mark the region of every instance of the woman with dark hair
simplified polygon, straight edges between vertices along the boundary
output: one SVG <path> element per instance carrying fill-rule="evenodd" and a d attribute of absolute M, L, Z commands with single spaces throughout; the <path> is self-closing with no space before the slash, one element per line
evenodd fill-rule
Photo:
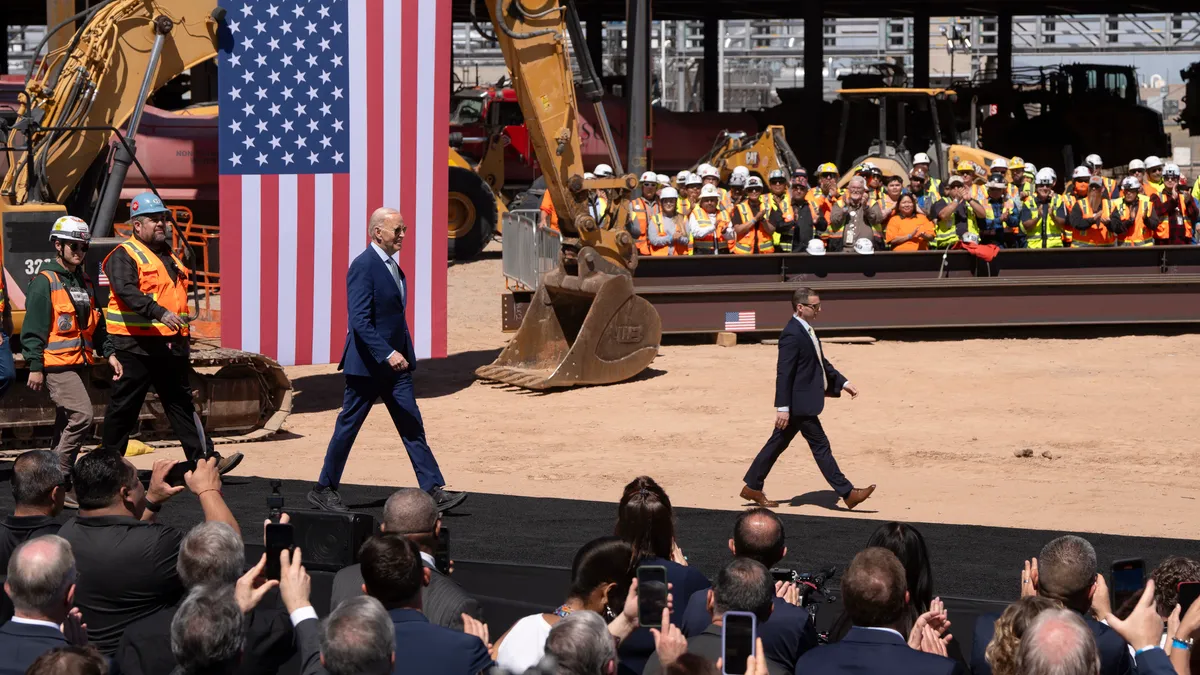
<path fill-rule="evenodd" d="M 574 558 L 571 570 L 571 585 L 565 602 L 552 613 L 529 615 L 517 621 L 492 647 L 492 654 L 498 665 L 512 673 L 522 673 L 539 662 L 544 655 L 546 640 L 551 628 L 562 618 L 573 612 L 587 610 L 596 612 L 609 623 L 609 632 L 619 639 L 625 639 L 637 625 L 636 595 L 631 592 L 631 581 L 633 577 L 632 552 L 628 543 L 618 537 L 610 536 L 592 540 L 579 549 Z"/>
<path fill-rule="evenodd" d="M 687 566 L 687 561 L 676 543 L 674 515 L 670 500 L 664 490 L 649 476 L 638 476 L 626 486 L 619 504 L 615 535 L 631 545 L 634 574 L 639 565 L 665 566 L 672 597 L 676 600 L 671 612 L 671 623 L 680 625 L 689 600 L 695 592 L 711 587 L 711 583 L 698 571 Z M 620 646 L 620 667 L 623 672 L 641 673 L 649 656 L 655 649 L 653 638 L 648 629 L 637 629 Z"/>

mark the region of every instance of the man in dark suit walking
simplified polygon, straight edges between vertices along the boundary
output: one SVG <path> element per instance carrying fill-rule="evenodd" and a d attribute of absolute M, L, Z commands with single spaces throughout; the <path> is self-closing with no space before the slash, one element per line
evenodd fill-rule
<path fill-rule="evenodd" d="M 818 417 L 823 410 L 825 396 L 839 398 L 843 390 L 855 398 L 859 391 L 824 358 L 823 351 L 811 324 L 821 311 L 820 297 L 811 289 L 802 286 L 794 291 L 792 301 L 794 315 L 779 337 L 775 405 L 777 409 L 774 431 L 754 460 L 744 478 L 745 485 L 739 496 L 762 507 L 777 507 L 779 503 L 767 499 L 763 491 L 765 481 L 772 467 L 798 432 L 805 438 L 825 479 L 843 500 L 847 508 L 852 509 L 870 497 L 876 486 L 856 489 L 840 471 Z"/>
<path fill-rule="evenodd" d="M 407 290 L 405 276 L 393 257 L 402 247 L 407 229 L 400 212 L 383 206 L 371 215 L 368 226 L 371 245 L 351 263 L 347 276 L 349 328 L 339 369 L 344 371 L 346 382 L 343 402 L 317 484 L 308 495 L 308 501 L 322 510 L 348 511 L 337 490 L 351 447 L 374 402 L 381 396 L 406 448 L 420 487 L 434 498 L 441 512 L 463 503 L 467 493 L 444 491 L 445 482 L 426 439 L 422 420 L 413 392 L 412 373 L 416 366 L 412 341 L 405 317 Z"/>

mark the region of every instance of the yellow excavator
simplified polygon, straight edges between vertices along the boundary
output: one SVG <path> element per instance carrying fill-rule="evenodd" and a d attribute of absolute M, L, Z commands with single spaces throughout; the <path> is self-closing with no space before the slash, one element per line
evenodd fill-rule
<path fill-rule="evenodd" d="M 757 174 L 765 183 L 772 171 L 781 169 L 790 177 L 792 170 L 799 168 L 800 163 L 787 143 L 784 126 L 772 125 L 756 135 L 750 136 L 742 132 L 724 132 L 717 139 L 712 149 L 696 166 L 707 163 L 715 167 L 720 173 L 720 179 L 723 183 L 728 181 L 735 167 L 744 166 L 753 174 Z"/>
<path fill-rule="evenodd" d="M 10 162 L 0 187 L 0 243 L 3 247 L 5 280 L 18 332 L 24 315 L 24 289 L 50 251 L 48 236 L 52 223 L 67 212 L 87 218 L 93 227 L 93 243 L 87 265 L 96 280 L 98 263 L 120 240 L 110 237 L 122 185 L 129 168 L 137 164 L 134 141 L 147 96 L 183 71 L 215 57 L 225 14 L 215 0 L 104 0 L 50 29 L 47 36 L 80 23 L 68 44 L 47 54 L 27 80 L 15 123 L 3 148 Z M 228 349 L 193 339 L 193 390 L 204 426 L 215 442 L 249 440 L 278 430 L 291 408 L 291 385 L 281 366 L 263 355 Z M 56 410 L 47 395 L 17 385 L 0 402 L 0 450 L 49 446 Z M 140 439 L 155 440 L 170 432 L 159 403 L 152 397 L 141 410 Z M 87 383 L 100 422 L 111 376 L 106 364 L 96 367 Z M 97 193 L 90 173 L 96 165 L 108 170 Z M 110 163 L 95 162 L 115 137 L 118 141 Z M 105 302 L 107 288 L 99 288 L 98 302 Z"/>
<path fill-rule="evenodd" d="M 476 369 L 480 378 L 537 390 L 588 384 L 604 384 L 625 380 L 644 370 L 656 356 L 661 336 L 661 319 L 649 302 L 633 293 L 632 275 L 637 263 L 636 243 L 628 230 L 630 191 L 637 186 L 637 176 L 627 175 L 604 178 L 585 178 L 582 160 L 578 105 L 569 52 L 574 51 L 586 95 L 594 104 L 618 174 L 620 170 L 600 101 L 602 89 L 586 51 L 584 36 L 572 1 L 488 0 L 487 5 L 558 220 L 563 242 L 557 267 L 545 275 L 515 336 L 492 364 Z M 590 208 L 590 190 L 606 190 L 610 206 L 602 216 Z"/>

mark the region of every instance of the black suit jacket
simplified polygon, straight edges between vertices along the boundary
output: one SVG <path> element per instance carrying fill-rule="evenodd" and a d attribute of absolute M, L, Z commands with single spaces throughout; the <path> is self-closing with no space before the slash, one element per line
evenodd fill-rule
<path fill-rule="evenodd" d="M 789 603 L 781 598 L 775 597 L 773 601 L 773 611 L 768 620 L 757 625 L 758 636 L 762 638 L 765 652 L 768 658 L 784 666 L 790 672 L 801 655 L 818 645 L 818 637 L 807 610 Z M 695 591 L 688 602 L 681 626 L 684 635 L 690 638 L 702 634 L 711 624 L 711 617 L 706 606 L 708 589 Z"/>
<path fill-rule="evenodd" d="M 1134 672 L 1132 660 L 1126 642 L 1112 629 L 1088 616 L 1083 616 L 1085 621 L 1094 633 L 1100 656 L 1100 675 L 1129 675 Z M 978 616 L 975 624 L 970 667 L 974 675 L 992 675 L 992 670 L 985 657 L 985 652 L 995 633 L 995 622 L 1001 616 L 995 612 Z"/>
<path fill-rule="evenodd" d="M 430 585 L 422 589 L 422 611 L 431 623 L 462 632 L 463 626 L 461 614 L 465 613 L 482 622 L 483 618 L 482 610 L 476 600 L 470 596 L 449 577 L 424 563 L 425 567 L 431 570 Z M 330 605 L 331 610 L 347 599 L 363 595 L 362 589 L 363 579 L 360 565 L 356 564 L 338 571 L 333 581 Z"/>
<path fill-rule="evenodd" d="M 967 672 L 962 665 L 948 658 L 926 653 L 910 648 L 904 639 L 890 632 L 853 627 L 841 641 L 818 647 L 807 652 L 798 660 L 794 671 L 795 675 L 839 675 L 963 675 Z"/>
<path fill-rule="evenodd" d="M 68 646 L 68 642 L 61 631 L 45 626 L 14 623 L 10 621 L 0 627 L 0 675 L 23 675 L 30 665 L 41 655 L 53 649 Z"/>
<path fill-rule="evenodd" d="M 395 630 L 397 659 L 393 671 L 393 675 L 475 675 L 490 668 L 494 663 L 485 645 L 478 637 L 431 624 L 422 612 L 409 609 L 394 609 L 389 611 Z"/>
<path fill-rule="evenodd" d="M 789 407 L 791 416 L 818 416 L 823 410 L 825 396 L 839 397 L 847 380 L 817 351 L 809 335 L 799 320 L 794 318 L 787 323 L 779 338 L 775 403 L 776 407 Z M 823 385 L 822 370 L 828 382 L 828 389 Z"/>
<path fill-rule="evenodd" d="M 723 636 L 722 627 L 710 624 L 703 632 L 687 639 L 687 652 L 700 656 L 713 663 L 722 657 Z M 647 662 L 643 675 L 660 675 L 663 670 L 656 651 Z M 781 664 L 771 659 L 768 653 L 767 668 L 769 675 L 786 675 L 791 671 Z M 768 649 L 764 645 L 764 650 Z"/>

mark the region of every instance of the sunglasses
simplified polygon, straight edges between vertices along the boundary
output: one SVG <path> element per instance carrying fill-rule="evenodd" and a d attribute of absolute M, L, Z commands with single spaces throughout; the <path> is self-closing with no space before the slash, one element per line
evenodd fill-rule
<path fill-rule="evenodd" d="M 86 252 L 90 249 L 90 244 L 86 242 L 67 241 L 63 243 L 72 250 L 78 252 Z"/>

